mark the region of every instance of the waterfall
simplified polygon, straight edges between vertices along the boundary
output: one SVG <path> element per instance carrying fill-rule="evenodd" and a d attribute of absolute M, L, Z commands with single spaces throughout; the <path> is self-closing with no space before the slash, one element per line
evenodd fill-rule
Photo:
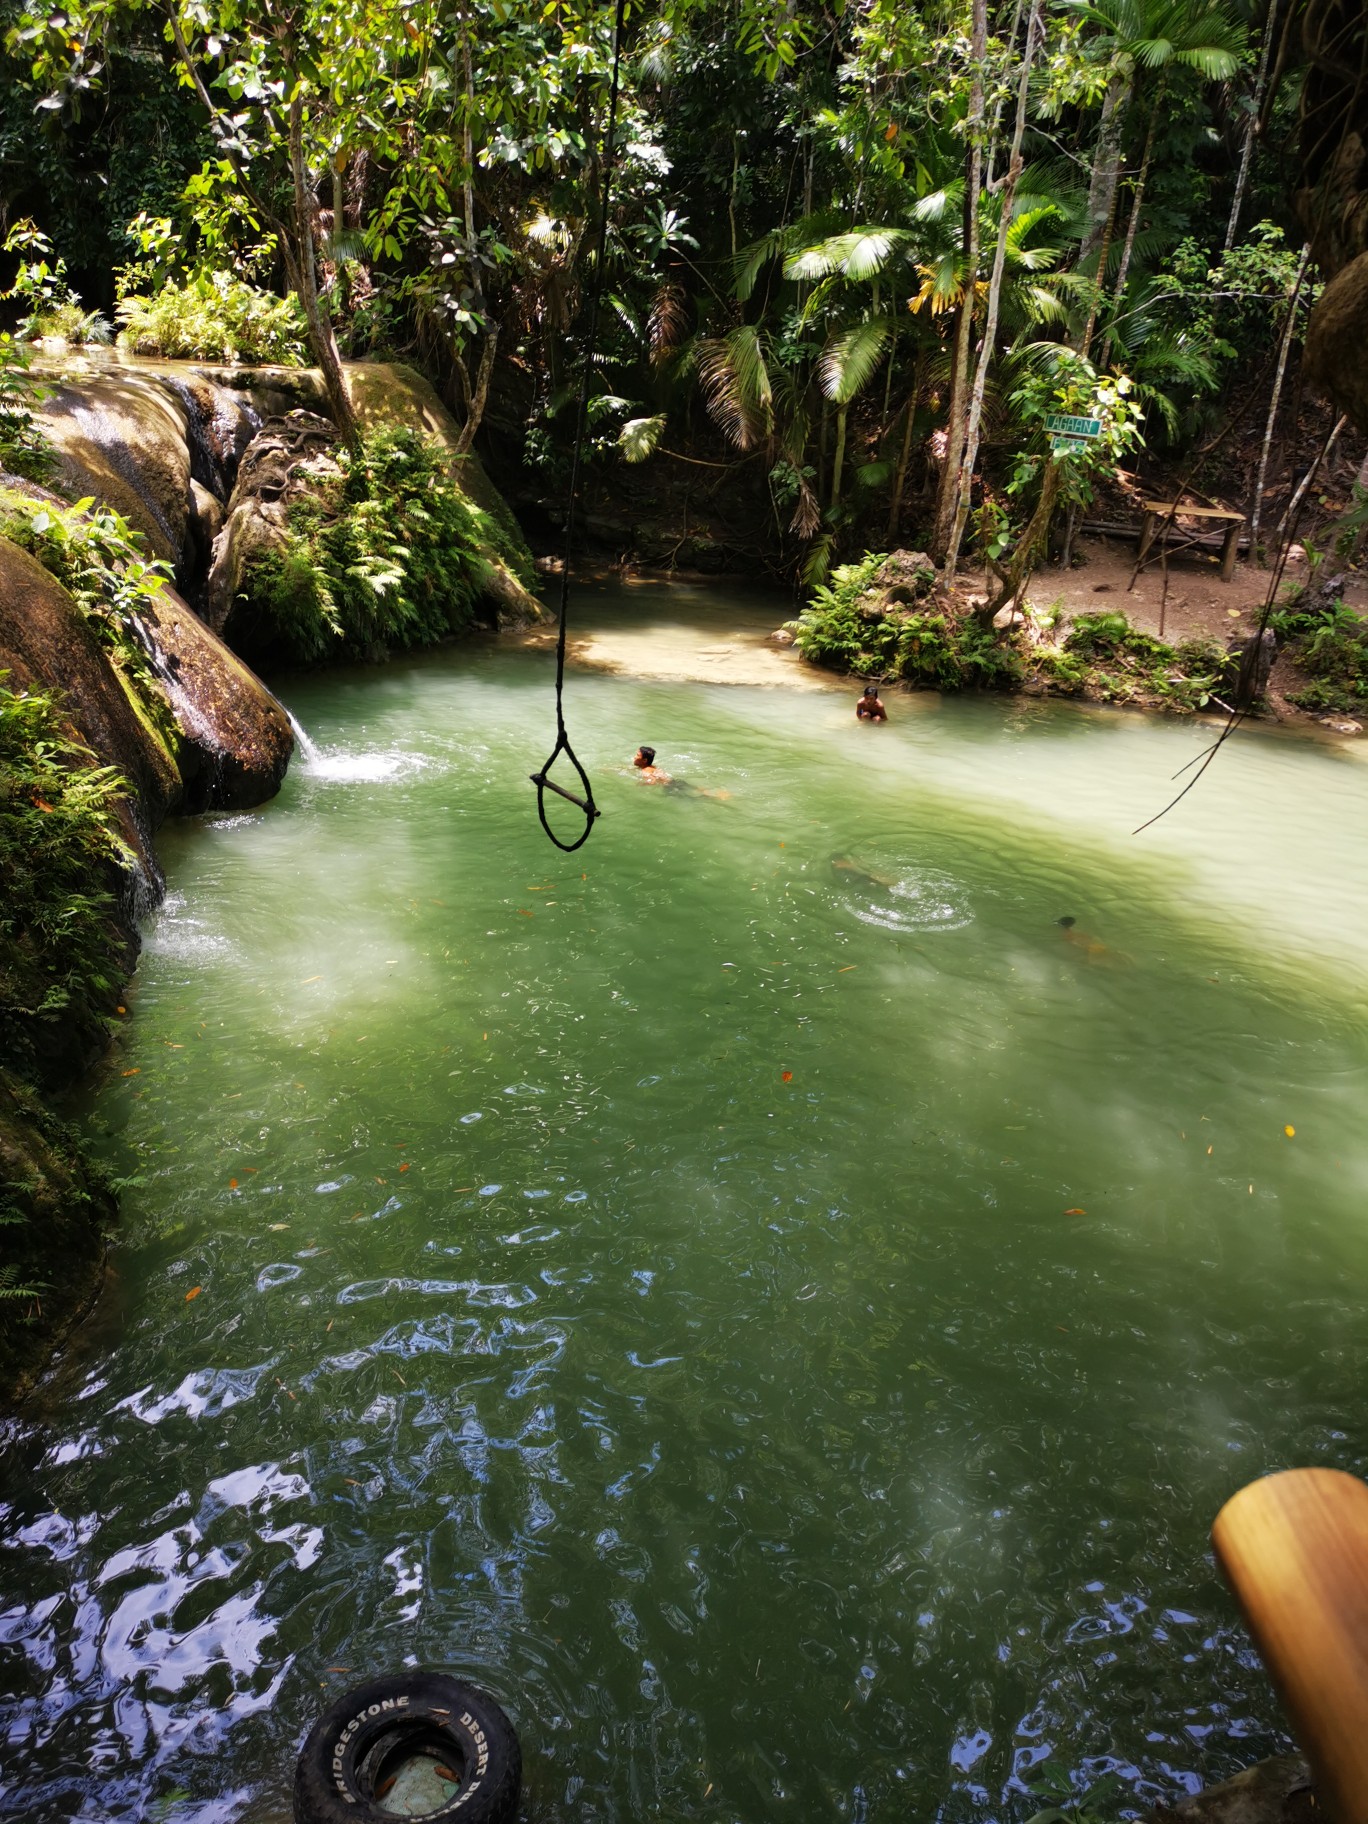
<path fill-rule="evenodd" d="M 302 762 L 306 767 L 312 767 L 320 758 L 319 749 L 293 713 L 286 708 L 286 714 L 300 754 Z"/>

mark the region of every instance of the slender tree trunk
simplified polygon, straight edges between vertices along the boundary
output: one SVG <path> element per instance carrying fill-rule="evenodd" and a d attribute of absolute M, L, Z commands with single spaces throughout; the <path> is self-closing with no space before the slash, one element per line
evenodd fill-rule
<path fill-rule="evenodd" d="M 1042 554 L 1060 488 L 1060 467 L 1053 455 L 1047 461 L 1042 480 L 1041 494 L 1035 510 L 1015 549 L 1010 566 L 1005 573 L 999 570 L 1004 584 L 997 596 L 987 602 L 976 616 L 990 626 L 996 612 L 1010 601 L 1014 611 L 1020 607 L 1032 573 Z"/>
<path fill-rule="evenodd" d="M 288 141 L 293 188 L 295 245 L 293 262 L 295 287 L 305 315 L 310 350 L 319 366 L 332 417 L 345 441 L 353 445 L 358 441 L 358 426 L 342 366 L 331 319 L 318 288 L 314 245 L 315 205 L 309 190 L 303 150 L 303 98 L 298 83 L 289 105 Z"/>
<path fill-rule="evenodd" d="M 1101 302 L 1105 271 L 1113 236 L 1115 217 L 1116 193 L 1113 191 L 1113 213 L 1106 223 L 1098 256 L 1097 274 L 1093 286 L 1089 311 L 1078 350 L 1086 359 L 1089 355 Z"/>
<path fill-rule="evenodd" d="M 830 504 L 833 509 L 840 503 L 846 441 L 848 406 L 843 404 L 838 407 L 836 415 L 836 440 L 833 458 Z"/>
<path fill-rule="evenodd" d="M 1272 439 L 1290 348 L 1294 333 L 1299 295 L 1310 257 L 1310 243 L 1304 246 L 1290 296 L 1286 320 L 1281 340 L 1275 377 L 1265 429 L 1256 480 L 1250 519 L 1250 554 L 1252 559 L 1257 551 L 1264 487 Z"/>
<path fill-rule="evenodd" d="M 467 256 L 473 299 L 484 328 L 484 340 L 473 387 L 468 387 L 466 419 L 457 437 L 456 451 L 463 455 L 470 450 L 482 422 L 499 339 L 499 328 L 490 322 L 480 260 L 478 256 L 473 175 L 474 165 L 472 122 L 474 110 L 473 64 L 470 37 L 471 28 L 467 20 L 464 31 L 463 48 L 464 87 L 462 130 L 462 187 Z"/>
<path fill-rule="evenodd" d="M 910 459 L 918 398 L 920 390 L 920 362 L 906 406 L 906 421 L 900 454 L 892 487 L 886 534 L 890 544 L 896 541 L 900 529 L 901 509 Z"/>
<path fill-rule="evenodd" d="M 992 192 L 996 177 L 996 158 L 1004 95 L 1000 94 L 995 104 L 991 132 L 989 138 L 989 149 L 985 181 L 986 190 Z M 1009 65 L 1015 50 L 1017 33 L 1020 25 L 1023 0 L 1015 0 L 1007 45 L 1007 61 Z"/>
<path fill-rule="evenodd" d="M 1124 77 L 1117 75 L 1112 79 L 1104 96 L 1088 196 L 1085 231 L 1080 247 L 1077 264 L 1081 267 L 1109 236 L 1109 225 L 1113 218 L 1120 173 L 1123 126 L 1130 89 Z"/>
<path fill-rule="evenodd" d="M 1259 63 L 1245 131 L 1230 215 L 1222 252 L 1230 252 L 1233 247 L 1248 180 L 1254 144 L 1259 125 L 1263 96 L 1271 49 L 1274 39 L 1279 0 L 1271 0 L 1268 16 L 1265 22 Z"/>
<path fill-rule="evenodd" d="M 1032 0 L 1020 68 L 1015 122 L 1008 165 L 1001 192 L 1001 211 L 989 287 L 984 330 L 971 395 L 962 458 L 959 471 L 957 504 L 943 571 L 943 583 L 947 587 L 952 584 L 971 503 L 973 476 L 977 460 L 988 370 L 993 357 L 998 324 L 1007 245 L 1015 193 L 1023 164 L 1021 149 L 1025 132 L 1030 71 L 1037 44 L 1041 0 Z"/>
<path fill-rule="evenodd" d="M 1152 106 L 1140 168 L 1136 181 L 1127 232 L 1113 292 L 1113 324 L 1119 312 L 1137 234 L 1166 80 L 1166 75 L 1161 75 Z M 1099 366 L 1106 369 L 1111 354 L 1112 336 L 1110 328 L 1104 343 Z"/>
<path fill-rule="evenodd" d="M 953 531 L 959 487 L 959 470 L 963 453 L 969 385 L 969 372 L 979 255 L 978 208 L 982 166 L 982 135 L 984 115 L 984 66 L 987 30 L 986 0 L 973 0 L 971 57 L 973 68 L 967 136 L 964 242 L 965 268 L 962 300 L 957 321 L 944 462 L 939 480 L 931 555 L 941 561 L 948 549 Z"/>

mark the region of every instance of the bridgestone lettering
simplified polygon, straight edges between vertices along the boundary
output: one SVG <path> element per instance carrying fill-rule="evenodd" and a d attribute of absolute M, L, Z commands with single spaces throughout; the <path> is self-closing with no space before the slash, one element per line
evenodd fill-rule
<path fill-rule="evenodd" d="M 487 1693 L 444 1674 L 417 1671 L 378 1679 L 351 1692 L 318 1721 L 301 1751 L 295 1782 L 295 1824 L 358 1824 L 376 1816 L 377 1781 L 391 1778 L 410 1758 L 431 1756 L 460 1774 L 447 1802 L 428 1816 L 457 1819 L 463 1824 L 515 1824 L 521 1781 L 521 1752 L 510 1721 Z"/>

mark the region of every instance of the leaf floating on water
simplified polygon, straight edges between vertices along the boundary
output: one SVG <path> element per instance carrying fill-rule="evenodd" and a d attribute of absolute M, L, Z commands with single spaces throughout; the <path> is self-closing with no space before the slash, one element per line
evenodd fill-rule
<path fill-rule="evenodd" d="M 1284 1127 L 1285 1136 L 1289 1138 L 1295 1137 L 1295 1127 L 1289 1124 Z"/>
<path fill-rule="evenodd" d="M 126 1070 L 121 1073 L 125 1078 L 140 1074 L 140 1067 L 136 1067 Z"/>
<path fill-rule="evenodd" d="M 399 1171 L 401 1174 L 409 1170 L 411 1162 L 404 1162 L 399 1165 Z"/>
<path fill-rule="evenodd" d="M 1071 1216 L 1080 1216 L 1086 1214 L 1086 1210 L 1080 1207 L 1075 1207 L 1066 1210 L 1064 1213 Z"/>
<path fill-rule="evenodd" d="M 286 1230 L 291 1226 L 287 1223 L 283 1222 L 276 1222 L 268 1225 L 269 1229 L 276 1232 Z"/>
<path fill-rule="evenodd" d="M 1212 1145 L 1209 1145 L 1206 1150 L 1207 1156 L 1211 1156 L 1214 1150 Z"/>
<path fill-rule="evenodd" d="M 845 973 L 858 967 L 858 965 L 847 965 L 838 970 L 838 973 Z"/>
<path fill-rule="evenodd" d="M 783 1082 L 792 1082 L 793 1073 L 789 1070 L 784 1070 L 781 1074 Z"/>
<path fill-rule="evenodd" d="M 301 985 L 308 985 L 323 979 L 322 974 L 316 974 L 312 976 L 304 979 Z"/>
<path fill-rule="evenodd" d="M 237 1178 L 231 1178 L 229 1181 L 229 1188 L 234 1191 L 238 1189 L 239 1182 Z"/>
<path fill-rule="evenodd" d="M 530 917 L 534 916 L 534 912 L 529 909 L 525 909 L 519 908 L 519 915 Z"/>
<path fill-rule="evenodd" d="M 189 1302 L 200 1295 L 202 1288 L 200 1285 L 196 1285 L 188 1291 L 185 1297 L 185 1302 Z"/>

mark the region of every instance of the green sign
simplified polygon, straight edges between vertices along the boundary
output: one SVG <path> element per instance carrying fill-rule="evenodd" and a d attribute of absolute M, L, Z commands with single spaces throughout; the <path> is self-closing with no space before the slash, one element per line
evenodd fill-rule
<path fill-rule="evenodd" d="M 1100 419 L 1082 417 L 1056 413 L 1046 415 L 1045 428 L 1048 433 L 1072 438 L 1095 439 L 1100 436 L 1102 427 Z"/>

